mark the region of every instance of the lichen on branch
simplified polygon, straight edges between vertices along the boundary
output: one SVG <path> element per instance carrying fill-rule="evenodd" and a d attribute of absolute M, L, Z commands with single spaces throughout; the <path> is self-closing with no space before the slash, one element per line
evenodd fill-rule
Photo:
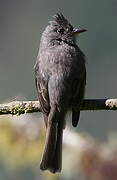
<path fill-rule="evenodd" d="M 40 106 L 40 105 L 39 101 L 13 101 L 13 102 L 2 104 L 0 104 L 0 115 L 9 114 L 14 115 L 18 115 L 26 113 L 40 112 L 41 111 Z M 80 110 L 79 109 L 84 111 L 91 110 L 117 110 L 117 99 L 84 99 L 83 102 L 82 106 L 80 108 L 76 106 L 73 108 L 76 108 L 76 110 Z"/>

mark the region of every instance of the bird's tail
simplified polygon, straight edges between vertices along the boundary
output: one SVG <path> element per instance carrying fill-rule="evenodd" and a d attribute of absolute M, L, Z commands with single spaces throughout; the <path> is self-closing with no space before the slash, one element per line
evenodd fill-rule
<path fill-rule="evenodd" d="M 43 170 L 48 170 L 53 173 L 60 172 L 62 167 L 62 144 L 63 128 L 63 124 L 62 119 L 59 119 L 61 113 L 55 109 L 52 111 L 51 111 L 48 117 L 47 130 L 46 135 L 46 139 L 45 143 L 44 152 L 42 158 L 41 164 L 40 165 L 40 169 Z"/>

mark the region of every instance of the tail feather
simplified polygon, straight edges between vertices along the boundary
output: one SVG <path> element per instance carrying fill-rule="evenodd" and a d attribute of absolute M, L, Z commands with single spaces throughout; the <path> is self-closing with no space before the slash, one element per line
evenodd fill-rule
<path fill-rule="evenodd" d="M 43 170 L 49 170 L 53 173 L 60 172 L 62 167 L 62 144 L 63 128 L 62 123 L 63 125 L 62 119 L 59 119 L 61 113 L 55 110 L 53 112 L 49 114 L 47 127 L 46 138 L 45 144 L 44 151 L 41 163 L 40 165 L 40 169 Z"/>
<path fill-rule="evenodd" d="M 42 170 L 47 170 L 49 168 L 54 155 L 54 153 L 56 146 L 56 139 L 57 129 L 57 125 L 55 122 L 53 123 L 49 126 L 47 127 L 46 138 L 44 150 L 43 156 L 41 161 L 40 168 Z"/>
<path fill-rule="evenodd" d="M 51 163 L 50 171 L 53 173 L 60 172 L 62 168 L 62 141 L 63 133 L 63 129 L 59 124 L 58 126 L 57 137 L 56 148 L 54 154 L 53 159 Z"/>

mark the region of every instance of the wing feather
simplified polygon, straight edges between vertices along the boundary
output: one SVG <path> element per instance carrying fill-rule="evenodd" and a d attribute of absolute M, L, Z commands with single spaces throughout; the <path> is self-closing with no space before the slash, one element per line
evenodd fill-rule
<path fill-rule="evenodd" d="M 39 62 L 37 62 L 35 66 L 35 80 L 37 92 L 39 101 L 40 103 L 42 113 L 43 111 L 45 123 L 47 126 L 47 118 L 46 118 L 49 113 L 50 109 L 49 102 L 48 87 L 48 83 L 43 77 L 40 72 L 39 67 Z"/>
<path fill-rule="evenodd" d="M 80 111 L 79 111 L 74 108 L 75 106 L 76 105 L 80 107 L 82 104 L 85 92 L 86 78 L 86 68 L 84 74 L 84 75 L 82 79 L 83 80 L 75 80 L 73 86 L 73 94 L 74 94 L 73 98 L 73 102 L 72 115 L 72 124 L 75 128 L 76 127 L 79 121 Z"/>

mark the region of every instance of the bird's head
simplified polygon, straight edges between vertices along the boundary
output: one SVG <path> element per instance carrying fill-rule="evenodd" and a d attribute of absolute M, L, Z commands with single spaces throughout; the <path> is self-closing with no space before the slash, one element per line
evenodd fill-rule
<path fill-rule="evenodd" d="M 44 31 L 42 36 L 46 37 L 47 40 L 53 42 L 53 44 L 57 42 L 57 41 L 59 42 L 63 42 L 74 43 L 75 41 L 75 39 L 76 35 L 77 35 L 86 31 L 86 29 L 84 29 L 74 28 L 68 21 L 61 13 L 54 15 L 53 20 L 48 23 L 50 24 L 46 27 L 45 31 Z"/>

